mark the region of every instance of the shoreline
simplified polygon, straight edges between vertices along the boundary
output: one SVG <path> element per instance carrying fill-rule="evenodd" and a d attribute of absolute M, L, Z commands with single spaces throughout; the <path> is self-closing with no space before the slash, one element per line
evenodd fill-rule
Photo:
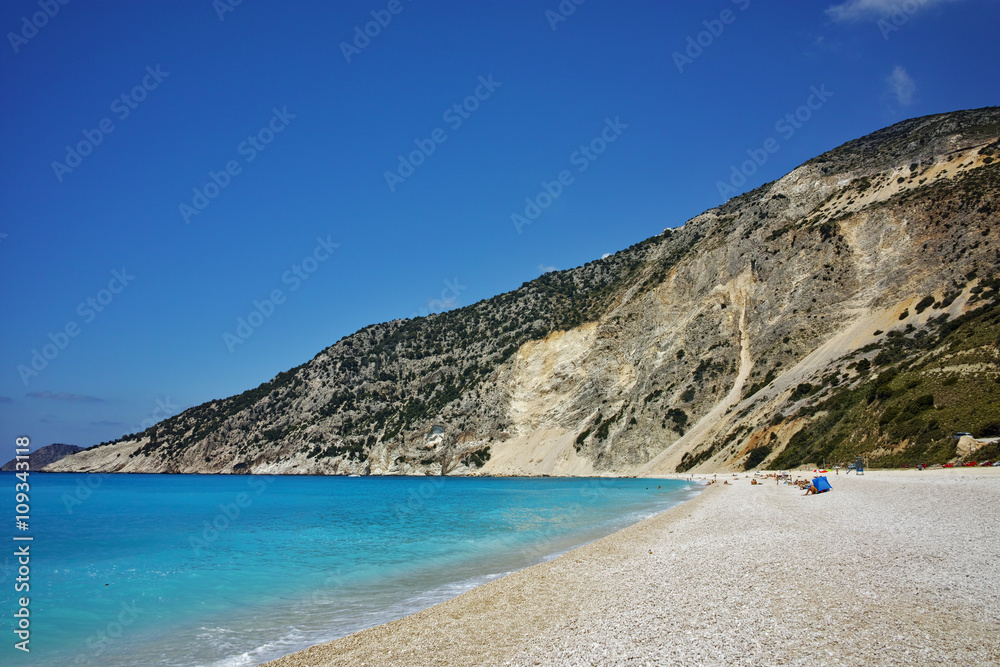
<path fill-rule="evenodd" d="M 719 473 L 719 481 L 684 503 L 553 559 L 497 579 L 415 614 L 264 663 L 272 667 L 347 665 L 617 664 L 637 660 L 750 664 L 798 663 L 893 664 L 944 660 L 977 663 L 1000 662 L 1000 581 L 995 564 L 1000 554 L 1000 469 L 958 468 L 930 470 L 873 470 L 861 477 L 828 474 L 835 492 L 804 498 L 796 487 L 766 482 L 752 487 L 749 474 Z M 660 477 L 690 480 L 690 474 Z M 704 481 L 712 475 L 695 475 L 695 481 Z"/>

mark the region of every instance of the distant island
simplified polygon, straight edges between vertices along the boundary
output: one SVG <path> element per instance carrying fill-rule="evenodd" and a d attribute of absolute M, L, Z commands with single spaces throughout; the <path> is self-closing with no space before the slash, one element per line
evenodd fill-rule
<path fill-rule="evenodd" d="M 29 455 L 28 460 L 31 471 L 37 471 L 45 466 L 56 462 L 83 449 L 79 446 L 66 444 L 55 443 L 38 449 Z M 16 464 L 17 460 L 13 459 L 0 467 L 0 471 L 9 472 L 13 472 L 17 471 Z"/>

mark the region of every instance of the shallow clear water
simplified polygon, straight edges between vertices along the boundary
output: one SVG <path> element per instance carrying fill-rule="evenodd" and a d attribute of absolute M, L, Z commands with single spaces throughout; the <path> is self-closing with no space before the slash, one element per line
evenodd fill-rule
<path fill-rule="evenodd" d="M 3 622 L 2 664 L 45 665 L 251 665 L 422 609 L 504 574 L 547 559 L 686 500 L 698 491 L 683 481 L 630 479 L 550 479 L 390 477 L 270 477 L 162 475 L 48 475 L 32 474 L 31 654 L 14 649 L 14 627 L 16 562 L 11 545 L 0 556 L 0 616 Z M 0 481 L 13 491 L 14 475 L 2 474 Z"/>

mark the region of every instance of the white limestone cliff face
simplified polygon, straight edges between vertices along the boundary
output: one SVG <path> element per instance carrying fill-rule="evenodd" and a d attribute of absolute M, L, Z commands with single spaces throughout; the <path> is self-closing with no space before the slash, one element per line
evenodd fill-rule
<path fill-rule="evenodd" d="M 793 389 L 834 372 L 851 382 L 850 355 L 877 340 L 875 333 L 924 326 L 934 317 L 963 314 L 977 281 L 961 278 L 971 271 L 998 272 L 997 227 L 982 228 L 983 214 L 957 207 L 931 210 L 964 175 L 998 166 L 982 148 L 997 137 L 944 135 L 907 149 L 891 127 L 871 162 L 844 151 L 805 164 L 779 180 L 692 219 L 681 228 L 584 267 L 527 284 L 516 292 L 440 316 L 371 326 L 321 352 L 314 360 L 243 396 L 206 404 L 141 434 L 67 457 L 47 468 L 52 471 L 257 473 L 261 474 L 417 474 L 566 475 L 670 473 L 693 455 L 714 448 L 695 470 L 734 470 L 762 438 L 775 443 L 772 460 L 804 422 L 789 417 L 801 402 Z M 915 313 L 914 305 L 928 293 L 943 300 L 954 291 L 948 305 Z M 593 317 L 574 314 L 587 306 Z"/>

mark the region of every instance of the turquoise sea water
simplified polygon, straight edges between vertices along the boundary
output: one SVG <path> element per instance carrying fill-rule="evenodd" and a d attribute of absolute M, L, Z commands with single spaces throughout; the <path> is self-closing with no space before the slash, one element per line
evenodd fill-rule
<path fill-rule="evenodd" d="M 425 608 L 507 573 L 547 559 L 686 500 L 698 491 L 692 484 L 674 480 L 361 477 L 271 477 L 161 475 L 31 475 L 31 654 L 15 650 L 14 620 L 17 568 L 12 526 L 0 536 L 8 544 L 0 556 L 0 617 L 3 629 L 0 665 L 164 665 L 251 665 Z M 8 486 L 13 513 L 14 474 L 2 474 L 0 484 Z"/>

